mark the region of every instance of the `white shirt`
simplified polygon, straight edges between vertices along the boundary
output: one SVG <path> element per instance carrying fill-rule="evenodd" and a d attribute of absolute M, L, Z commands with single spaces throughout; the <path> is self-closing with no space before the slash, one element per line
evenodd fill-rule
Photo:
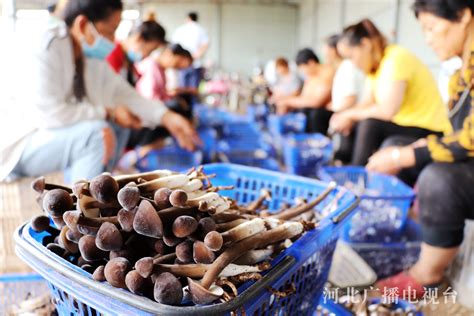
<path fill-rule="evenodd" d="M 209 43 L 209 38 L 207 33 L 205 29 L 199 24 L 193 21 L 189 21 L 183 25 L 178 28 L 174 33 L 172 38 L 172 42 L 179 44 L 184 48 L 190 51 L 194 55 L 198 51 L 200 47 Z M 202 61 L 200 60 L 194 60 L 194 67 L 202 67 Z"/>
<path fill-rule="evenodd" d="M 35 54 L 31 69 L 27 76 L 31 78 L 31 84 L 24 84 L 24 95 L 28 97 L 15 105 L 11 105 L 12 110 L 8 118 L 1 118 L 12 127 L 0 139 L 0 181 L 6 178 L 20 159 L 29 135 L 40 129 L 50 129 L 70 126 L 82 121 L 105 119 L 106 115 L 105 107 L 112 107 L 120 105 L 128 106 L 132 112 L 141 119 L 143 126 L 153 128 L 160 124 L 163 115 L 168 110 L 161 102 L 147 100 L 143 98 L 121 77 L 113 72 L 104 60 L 85 59 L 84 77 L 86 90 L 86 96 L 82 102 L 77 103 L 73 95 L 73 81 L 75 70 L 71 37 L 67 34 L 64 23 L 56 28 L 50 29 L 45 33 L 40 50 Z"/>
<path fill-rule="evenodd" d="M 345 98 L 351 96 L 357 96 L 357 101 L 360 101 L 364 92 L 365 80 L 365 76 L 362 71 L 357 68 L 351 61 L 346 59 L 341 63 L 336 72 L 335 76 L 333 80 L 332 95 L 332 109 L 335 113 L 341 110 L 342 103 Z"/>

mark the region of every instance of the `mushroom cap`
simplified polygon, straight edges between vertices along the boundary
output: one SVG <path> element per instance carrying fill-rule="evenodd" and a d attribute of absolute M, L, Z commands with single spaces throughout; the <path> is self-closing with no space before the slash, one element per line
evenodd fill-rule
<path fill-rule="evenodd" d="M 198 223 L 198 228 L 200 235 L 201 233 L 203 237 L 204 236 L 210 232 L 216 230 L 216 224 L 215 220 L 210 217 L 203 217 L 205 218 L 201 218 Z"/>
<path fill-rule="evenodd" d="M 121 189 L 120 190 L 117 195 L 117 200 L 118 198 L 119 203 L 125 210 L 129 211 L 133 210 L 137 206 L 140 201 L 141 197 L 140 196 L 140 191 L 137 186 L 133 186 L 129 185 L 131 186 L 126 186 Z"/>
<path fill-rule="evenodd" d="M 157 276 L 155 280 L 154 291 L 154 297 L 157 302 L 168 305 L 179 305 L 183 298 L 183 293 L 181 284 L 177 278 L 172 274 L 168 272 L 164 272 Z"/>
<path fill-rule="evenodd" d="M 215 231 L 211 231 L 205 236 L 204 241 L 206 247 L 213 251 L 218 251 L 222 248 L 223 244 L 223 238 L 219 232 Z"/>
<path fill-rule="evenodd" d="M 70 241 L 76 243 L 78 243 L 80 239 L 83 235 L 77 230 L 76 230 L 69 228 L 69 229 L 66 233 L 66 238 Z"/>
<path fill-rule="evenodd" d="M 163 237 L 163 227 L 162 222 L 157 212 L 153 206 L 150 202 L 146 200 L 142 200 L 135 215 L 133 223 L 133 227 L 136 232 L 142 235 L 155 238 Z"/>
<path fill-rule="evenodd" d="M 94 280 L 99 281 L 101 282 L 106 280 L 104 272 L 105 266 L 103 265 L 101 265 L 97 267 L 93 273 L 94 274 L 92 276 Z"/>
<path fill-rule="evenodd" d="M 42 193 L 45 189 L 45 178 L 46 177 L 42 176 L 35 179 L 31 182 L 31 188 L 35 191 L 39 193 Z"/>
<path fill-rule="evenodd" d="M 50 218 L 44 215 L 39 215 L 35 217 L 34 217 L 31 222 L 31 227 L 34 231 L 38 232 L 42 232 L 48 230 L 50 227 Z"/>
<path fill-rule="evenodd" d="M 116 180 L 110 175 L 106 174 L 103 174 L 96 177 L 90 181 L 89 185 L 89 189 L 92 196 L 98 201 L 102 203 L 107 203 L 115 201 L 119 190 L 119 186 Z"/>
<path fill-rule="evenodd" d="M 193 242 L 190 240 L 185 240 L 176 246 L 175 251 L 177 259 L 182 263 L 189 263 L 193 261 Z"/>
<path fill-rule="evenodd" d="M 165 234 L 163 237 L 163 241 L 166 246 L 170 247 L 174 247 L 183 241 L 183 239 L 181 238 L 179 238 L 170 233 L 171 234 Z"/>
<path fill-rule="evenodd" d="M 133 209 L 135 210 L 128 211 L 124 209 L 122 209 L 118 212 L 117 217 L 119 223 L 123 231 L 128 232 L 132 232 L 133 230 L 133 223 L 137 208 Z"/>
<path fill-rule="evenodd" d="M 195 262 L 198 263 L 208 264 L 212 263 L 215 259 L 215 253 L 208 249 L 204 243 L 205 242 L 199 241 L 195 241 L 193 245 L 193 257 Z"/>
<path fill-rule="evenodd" d="M 122 236 L 120 232 L 114 224 L 108 222 L 104 222 L 100 227 L 96 237 L 96 244 L 98 248 L 105 251 L 120 250 L 123 244 L 123 240 Z"/>
<path fill-rule="evenodd" d="M 196 231 L 198 227 L 198 223 L 195 218 L 191 216 L 184 215 L 182 216 L 177 217 L 173 223 L 172 228 L 173 233 L 176 237 L 181 238 L 187 237 Z"/>
<path fill-rule="evenodd" d="M 81 255 L 84 259 L 88 261 L 92 261 L 99 260 L 104 258 L 106 254 L 107 253 L 100 249 L 96 246 L 95 237 L 87 235 L 85 235 L 80 239 L 78 244 Z"/>
<path fill-rule="evenodd" d="M 138 273 L 143 277 L 146 278 L 150 276 L 152 274 L 154 265 L 152 257 L 145 257 L 138 260 L 135 264 L 135 268 Z"/>
<path fill-rule="evenodd" d="M 107 281 L 113 286 L 119 288 L 126 288 L 125 279 L 127 274 L 132 268 L 131 264 L 127 259 L 120 257 L 111 260 L 105 265 L 104 272 L 105 277 Z"/>
<path fill-rule="evenodd" d="M 52 252 L 61 257 L 62 257 L 65 255 L 66 251 L 64 248 L 59 245 L 55 243 L 49 243 L 46 247 L 48 250 Z"/>
<path fill-rule="evenodd" d="M 161 188 L 157 190 L 156 190 L 154 194 L 154 200 L 159 210 L 163 209 L 168 208 L 172 206 L 169 199 L 172 192 L 170 189 L 166 188 Z"/>
<path fill-rule="evenodd" d="M 51 216 L 58 217 L 62 217 L 63 213 L 74 208 L 74 202 L 72 198 L 68 192 L 62 189 L 55 189 L 48 191 L 45 195 L 43 199 L 43 209 L 47 211 Z"/>
<path fill-rule="evenodd" d="M 60 246 L 67 250 L 68 252 L 73 253 L 77 253 L 79 250 L 77 243 L 71 242 L 71 241 L 67 239 L 67 232 L 69 231 L 69 227 L 67 226 L 66 226 L 62 228 L 59 237 L 59 242 Z"/>
<path fill-rule="evenodd" d="M 185 206 L 188 199 L 188 197 L 187 193 L 183 190 L 177 189 L 179 190 L 175 190 L 170 194 L 169 199 L 170 202 L 172 206 L 177 207 L 183 207 Z"/>
<path fill-rule="evenodd" d="M 147 278 L 143 278 L 136 270 L 133 270 L 128 272 L 125 279 L 125 283 L 130 292 L 131 292 L 135 294 L 145 295 L 149 293 L 150 292 L 152 288 L 153 283 L 152 285 L 151 279 Z"/>
<path fill-rule="evenodd" d="M 99 228 L 100 227 L 92 227 L 81 225 L 77 225 L 76 227 L 78 231 L 84 235 L 87 235 L 95 237 L 97 235 Z"/>
<path fill-rule="evenodd" d="M 223 295 L 223 289 L 217 286 L 212 286 L 209 290 L 202 287 L 199 283 L 195 281 L 190 278 L 187 278 L 188 282 L 189 290 L 193 302 L 198 305 L 204 305 L 212 303 Z"/>

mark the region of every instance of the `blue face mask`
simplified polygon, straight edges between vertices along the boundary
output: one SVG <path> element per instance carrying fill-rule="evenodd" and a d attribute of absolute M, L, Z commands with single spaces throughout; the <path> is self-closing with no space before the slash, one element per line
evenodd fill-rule
<path fill-rule="evenodd" d="M 135 52 L 130 50 L 130 51 L 127 52 L 127 56 L 129 60 L 133 63 L 136 63 L 142 60 L 143 59 L 143 55 L 140 53 Z"/>
<path fill-rule="evenodd" d="M 89 58 L 99 59 L 103 60 L 112 52 L 115 47 L 115 44 L 101 35 L 97 31 L 92 23 L 90 23 L 95 34 L 95 40 L 93 45 L 89 45 L 83 38 L 82 43 L 82 49 L 85 56 Z"/>

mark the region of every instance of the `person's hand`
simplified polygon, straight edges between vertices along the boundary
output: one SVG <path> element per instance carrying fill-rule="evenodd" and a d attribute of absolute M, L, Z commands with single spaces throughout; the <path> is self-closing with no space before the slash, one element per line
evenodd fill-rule
<path fill-rule="evenodd" d="M 110 109 L 109 112 L 112 119 L 115 123 L 124 128 L 140 129 L 142 127 L 140 118 L 133 113 L 125 106 L 118 106 Z"/>
<path fill-rule="evenodd" d="M 111 127 L 105 127 L 102 131 L 102 135 L 104 143 L 104 151 L 103 164 L 106 166 L 113 157 L 115 153 L 116 142 L 115 138 L 115 134 Z"/>
<path fill-rule="evenodd" d="M 187 150 L 191 151 L 195 150 L 196 147 L 201 145 L 202 143 L 196 131 L 189 121 L 182 116 L 172 111 L 167 111 L 163 116 L 162 120 L 162 124 L 178 142 L 179 146 Z"/>
<path fill-rule="evenodd" d="M 353 127 L 355 122 L 352 118 L 350 113 L 348 112 L 339 112 L 341 113 L 336 113 L 331 117 L 329 126 L 331 131 L 333 132 L 337 132 L 342 134 L 347 137 L 350 133 Z"/>
<path fill-rule="evenodd" d="M 387 147 L 380 150 L 370 157 L 366 169 L 369 171 L 382 173 L 386 174 L 395 175 L 399 173 L 403 168 L 407 168 L 411 167 L 415 165 L 415 158 L 414 151 L 413 147 L 409 146 L 403 147 Z"/>
<path fill-rule="evenodd" d="M 279 115 L 283 115 L 288 113 L 290 109 L 290 108 L 286 102 L 284 101 L 279 101 L 275 103 L 276 111 L 277 114 Z"/>

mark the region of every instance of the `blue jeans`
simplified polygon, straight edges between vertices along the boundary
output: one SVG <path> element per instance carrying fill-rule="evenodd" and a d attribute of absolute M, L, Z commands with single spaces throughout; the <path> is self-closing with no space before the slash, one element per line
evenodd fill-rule
<path fill-rule="evenodd" d="M 39 130 L 30 136 L 28 143 L 18 163 L 12 172 L 13 176 L 38 176 L 57 171 L 63 170 L 67 170 L 67 182 L 73 182 L 82 179 L 90 179 L 105 171 L 111 171 L 122 154 L 129 137 L 130 131 L 122 128 L 113 123 L 109 123 L 105 121 L 98 120 L 96 121 L 84 121 L 68 127 Z M 105 148 L 102 131 L 105 127 L 110 127 L 114 130 L 116 138 L 116 147 L 115 154 L 107 166 L 103 165 L 104 152 Z"/>

